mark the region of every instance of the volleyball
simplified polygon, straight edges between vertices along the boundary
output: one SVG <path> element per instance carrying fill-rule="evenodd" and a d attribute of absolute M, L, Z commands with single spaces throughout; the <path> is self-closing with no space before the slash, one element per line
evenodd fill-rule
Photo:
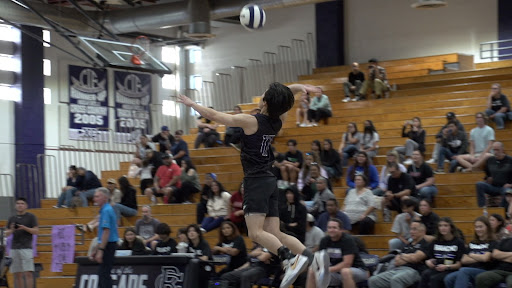
<path fill-rule="evenodd" d="M 249 30 L 253 30 L 258 29 L 263 27 L 265 23 L 266 17 L 264 10 L 257 5 L 251 4 L 246 4 L 242 9 L 240 13 L 240 22 L 242 26 Z"/>

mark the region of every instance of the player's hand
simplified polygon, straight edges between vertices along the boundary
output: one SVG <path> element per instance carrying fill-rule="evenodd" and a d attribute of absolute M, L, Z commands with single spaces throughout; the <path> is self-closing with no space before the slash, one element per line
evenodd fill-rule
<path fill-rule="evenodd" d="M 188 97 L 184 95 L 180 94 L 178 96 L 178 101 L 179 103 L 183 103 L 185 105 L 189 107 L 191 107 L 195 102 Z"/>
<path fill-rule="evenodd" d="M 322 92 L 320 88 L 318 87 L 307 84 L 305 84 L 304 87 L 305 92 L 308 93 L 320 93 Z"/>

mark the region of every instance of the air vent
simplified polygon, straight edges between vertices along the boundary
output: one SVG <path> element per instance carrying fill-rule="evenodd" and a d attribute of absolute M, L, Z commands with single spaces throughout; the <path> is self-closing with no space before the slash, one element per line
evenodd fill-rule
<path fill-rule="evenodd" d="M 447 5 L 447 3 L 446 1 L 438 0 L 418 0 L 418 2 L 412 4 L 411 7 L 414 8 L 420 9 L 431 8 L 436 8 L 443 7 Z"/>

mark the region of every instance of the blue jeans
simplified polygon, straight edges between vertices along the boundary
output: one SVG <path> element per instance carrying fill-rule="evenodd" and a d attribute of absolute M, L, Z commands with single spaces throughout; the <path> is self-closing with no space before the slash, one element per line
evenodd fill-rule
<path fill-rule="evenodd" d="M 507 207 L 505 198 L 503 196 L 505 195 L 505 188 L 501 187 L 494 186 L 485 182 L 481 181 L 476 183 L 476 188 L 478 207 L 482 207 L 486 206 L 486 199 L 485 194 L 487 194 L 491 196 L 500 196 L 500 194 L 503 198 L 502 203 L 502 207 Z"/>
<path fill-rule="evenodd" d="M 497 113 L 497 112 L 491 109 L 486 109 L 485 114 L 486 112 L 487 116 L 495 115 L 493 120 L 496 124 L 496 129 L 504 129 L 505 124 L 505 120 L 509 119 L 512 120 L 512 112 L 501 113 Z"/>
<path fill-rule="evenodd" d="M 400 250 L 400 251 L 404 249 L 405 245 L 404 241 L 403 243 L 399 238 L 393 238 L 388 241 L 389 247 L 389 251 Z"/>
<path fill-rule="evenodd" d="M 438 191 L 437 187 L 434 185 L 430 185 L 432 186 L 427 186 L 419 189 L 418 194 L 418 196 L 420 200 L 425 199 L 429 200 L 431 203 L 435 195 L 437 195 Z"/>
<path fill-rule="evenodd" d="M 113 204 L 113 208 L 116 214 L 117 219 L 121 219 L 121 215 L 125 217 L 137 216 L 137 210 L 126 206 L 122 204 L 116 203 L 114 206 Z"/>
<path fill-rule="evenodd" d="M 456 160 L 450 159 L 454 156 L 457 156 L 458 154 L 452 152 L 446 147 L 440 147 L 437 162 L 437 169 L 443 169 L 444 171 L 444 160 L 446 159 L 450 160 L 450 172 L 454 172 L 456 167 L 458 163 Z"/>
<path fill-rule="evenodd" d="M 444 281 L 446 288 L 465 288 L 469 287 L 469 283 L 473 284 L 474 288 L 475 279 L 477 275 L 486 271 L 487 270 L 477 268 L 463 267 L 457 271 L 449 274 L 445 277 Z"/>
<path fill-rule="evenodd" d="M 212 217 L 208 217 L 204 218 L 201 224 L 201 228 L 205 229 L 208 232 L 214 229 L 219 227 L 224 220 L 224 216 L 221 216 L 216 218 Z"/>
<path fill-rule="evenodd" d="M 76 191 L 78 191 L 78 189 L 73 187 L 74 188 L 69 189 L 62 193 L 61 194 L 58 199 L 58 203 L 57 206 L 60 207 L 63 205 L 65 205 L 69 207 L 71 204 L 71 200 L 73 196 L 74 196 Z"/>
<path fill-rule="evenodd" d="M 342 149 L 343 155 L 342 163 L 343 167 L 346 167 L 348 165 L 348 161 L 350 157 L 354 157 L 352 156 L 357 152 L 358 152 L 357 146 L 352 144 L 348 144 Z"/>
<path fill-rule="evenodd" d="M 89 190 L 83 191 L 81 191 L 79 195 L 81 197 L 82 201 L 82 205 L 83 207 L 87 207 L 88 205 L 88 201 L 89 199 L 93 199 L 94 195 L 95 192 L 97 188 L 94 188 Z"/>

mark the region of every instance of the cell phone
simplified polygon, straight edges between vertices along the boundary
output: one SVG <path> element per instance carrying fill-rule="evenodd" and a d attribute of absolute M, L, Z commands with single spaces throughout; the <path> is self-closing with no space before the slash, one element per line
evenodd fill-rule
<path fill-rule="evenodd" d="M 21 226 L 17 223 L 15 223 L 14 228 L 17 229 Z"/>

